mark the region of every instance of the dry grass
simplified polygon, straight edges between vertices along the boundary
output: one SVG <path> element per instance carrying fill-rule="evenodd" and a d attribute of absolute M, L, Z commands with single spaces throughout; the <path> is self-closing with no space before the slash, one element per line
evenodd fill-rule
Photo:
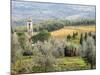
<path fill-rule="evenodd" d="M 96 30 L 95 26 L 67 26 L 63 28 L 52 32 L 51 33 L 52 36 L 57 38 L 61 38 L 65 37 L 70 34 L 71 36 L 73 33 L 74 32 L 78 32 L 81 33 L 88 32 L 92 31 L 90 32 L 95 32 Z"/>
<path fill-rule="evenodd" d="M 51 35 L 55 37 L 60 37 L 58 38 L 62 37 L 65 37 L 66 35 L 71 34 L 71 36 L 73 32 L 76 32 L 76 30 L 64 28 L 62 29 L 51 32 Z"/>

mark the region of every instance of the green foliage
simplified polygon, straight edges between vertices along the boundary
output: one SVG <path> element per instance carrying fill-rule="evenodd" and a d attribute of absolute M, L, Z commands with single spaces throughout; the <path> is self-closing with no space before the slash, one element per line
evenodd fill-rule
<path fill-rule="evenodd" d="M 33 55 L 37 55 L 38 56 L 42 54 L 43 55 L 50 55 L 51 57 L 51 55 L 55 57 L 56 58 L 65 56 L 64 55 L 64 48 L 66 45 L 66 41 L 64 40 L 50 39 L 50 40 L 43 42 L 39 42 L 38 40 L 38 42 L 34 44 L 33 49 Z"/>
<path fill-rule="evenodd" d="M 84 38 L 86 41 L 88 36 L 87 32 L 86 31 Z"/>
<path fill-rule="evenodd" d="M 69 35 L 71 34 L 67 35 L 67 40 L 70 40 L 71 39 L 71 35 Z"/>
<path fill-rule="evenodd" d="M 71 41 L 67 42 L 67 41 L 63 39 L 59 39 L 59 40 L 54 38 L 50 38 L 50 39 L 43 41 L 38 41 L 33 44 L 32 48 L 33 56 L 29 57 L 21 56 L 22 57 L 21 60 L 19 58 L 12 66 L 12 74 L 30 73 L 46 72 L 61 71 L 77 70 L 89 69 L 85 62 L 84 61 L 84 60 L 87 61 L 84 59 L 83 61 L 82 58 L 78 57 L 64 57 L 64 48 L 67 46 L 69 50 L 73 50 L 76 49 L 76 52 L 79 53 L 80 51 L 79 45 L 69 42 Z M 17 36 L 17 43 L 18 41 L 20 46 L 21 46 L 19 41 L 18 39 L 22 37 L 23 36 L 25 35 L 21 34 L 19 37 L 17 33 L 16 37 Z M 85 48 L 84 50 L 88 49 L 86 48 L 88 47 L 83 47 Z M 26 40 L 25 44 L 27 42 Z M 87 46 L 87 44 L 85 45 Z M 25 46 L 27 46 L 26 44 Z"/>
<path fill-rule="evenodd" d="M 81 32 L 80 41 L 81 46 L 82 45 L 83 39 L 83 34 Z"/>
<path fill-rule="evenodd" d="M 63 21 L 67 27 L 69 25 L 75 26 L 76 25 L 82 26 L 80 25 L 88 25 L 95 24 L 95 19 L 81 19 L 77 20 L 72 20 L 74 21 L 70 20 L 63 20 Z"/>
<path fill-rule="evenodd" d="M 19 44 L 20 42 L 21 47 L 24 51 L 31 50 L 31 43 L 29 43 L 29 41 L 28 36 L 24 33 L 26 32 L 17 32 L 18 38 Z"/>
<path fill-rule="evenodd" d="M 54 20 L 47 20 L 39 22 L 33 24 L 33 31 L 36 32 L 44 30 L 52 31 L 60 29 L 64 27 L 65 26 L 71 26 L 80 25 L 78 26 L 85 25 L 95 25 L 96 23 L 95 19 L 84 19 L 74 20 L 70 20 L 60 19 L 56 20 L 52 19 Z M 27 32 L 27 27 L 25 26 L 18 26 L 13 30 L 16 32 Z"/>
<path fill-rule="evenodd" d="M 14 30 L 12 26 L 11 27 L 11 32 L 13 35 L 14 31 Z"/>
<path fill-rule="evenodd" d="M 73 37 L 72 35 L 73 39 L 76 39 L 76 37 L 78 34 L 78 32 L 73 33 Z"/>
<path fill-rule="evenodd" d="M 62 40 L 58 39 L 60 40 L 54 39 L 51 40 L 52 48 L 51 46 L 52 52 L 54 57 L 59 58 L 60 57 L 64 57 L 64 49 L 67 44 L 66 40 L 64 38 L 63 40 L 61 39 Z"/>
<path fill-rule="evenodd" d="M 13 33 L 11 39 L 12 39 L 11 42 L 11 50 L 12 62 L 13 63 L 20 59 L 22 56 L 22 49 L 18 40 L 18 35 L 17 37 L 16 33 Z"/>
<path fill-rule="evenodd" d="M 44 30 L 40 32 L 32 37 L 32 40 L 33 42 L 42 41 L 42 42 L 49 39 L 51 35 L 48 31 Z"/>
<path fill-rule="evenodd" d="M 91 69 L 95 68 L 92 66 L 95 66 L 96 62 L 96 51 L 95 47 L 94 40 L 92 37 L 88 37 L 86 41 L 83 41 L 82 46 L 82 56 L 85 61 L 90 64 L 91 64 Z"/>
<path fill-rule="evenodd" d="M 25 26 L 16 26 L 14 29 L 15 32 L 27 32 L 27 27 Z"/>
<path fill-rule="evenodd" d="M 32 72 L 33 61 L 29 59 L 28 60 L 22 59 L 23 60 L 18 60 L 14 63 L 11 65 L 11 72 L 12 70 L 11 74 L 14 75 L 25 73 L 29 73 Z"/>
<path fill-rule="evenodd" d="M 73 21 L 65 20 L 54 20 L 50 21 L 46 21 L 35 24 L 34 23 L 33 29 L 35 33 L 36 30 L 37 34 L 33 36 L 32 37 L 33 44 L 30 43 L 28 37 L 27 33 L 25 33 L 26 31 L 26 27 L 20 29 L 22 30 L 17 30 L 17 32 L 13 32 L 11 44 L 12 44 L 12 51 L 11 49 L 12 55 L 12 70 L 11 70 L 13 75 L 15 75 L 21 73 L 29 73 L 34 72 L 32 73 L 40 72 L 63 71 L 76 70 L 89 69 L 85 62 L 83 61 L 85 61 L 90 64 L 91 64 L 92 67 L 95 66 L 95 59 L 96 61 L 95 52 L 95 40 L 94 42 L 93 38 L 96 39 L 95 34 L 92 34 L 91 32 L 91 38 L 88 38 L 88 33 L 82 34 L 79 37 L 78 33 L 73 33 L 73 35 L 68 35 L 67 38 L 69 41 L 64 40 L 66 39 L 60 39 L 50 38 L 51 34 L 48 31 L 53 31 L 61 28 L 65 26 L 72 25 L 74 25 L 95 24 L 95 20 L 78 20 Z M 79 57 L 75 57 L 74 55 L 71 56 L 71 57 L 64 57 L 64 49 L 67 45 L 68 50 L 70 50 L 71 54 L 76 54 L 79 56 L 80 54 L 80 45 L 81 43 L 82 47 L 82 51 L 81 54 L 82 58 Z M 33 54 L 30 58 L 30 56 L 22 56 L 22 53 L 25 52 L 29 51 L 30 49 Z M 77 44 L 77 43 L 73 41 L 78 41 L 80 44 Z M 47 31 L 45 30 L 49 30 Z M 41 32 L 38 32 L 39 31 Z M 77 37 L 79 38 L 76 38 Z"/>
<path fill-rule="evenodd" d="M 91 36 L 92 36 L 92 32 L 89 32 L 88 35 Z"/>
<path fill-rule="evenodd" d="M 25 36 L 24 32 L 17 32 L 17 34 L 20 38 L 20 36 Z"/>
<path fill-rule="evenodd" d="M 65 71 L 76 70 L 83 70 L 88 69 L 88 67 L 84 61 L 81 57 L 65 57 L 63 58 L 58 58 L 57 60 L 59 68 L 60 66 L 61 71 Z"/>
<path fill-rule="evenodd" d="M 48 20 L 35 24 L 34 23 L 34 27 L 33 30 L 36 31 L 40 31 L 45 29 L 49 31 L 52 31 L 60 29 L 64 27 L 65 26 L 71 26 L 80 25 L 78 26 L 85 25 L 90 25 L 95 24 L 95 19 L 87 19 L 73 20 L 74 21 L 70 20 L 66 20 L 62 19 L 64 20 Z"/>
<path fill-rule="evenodd" d="M 57 30 L 61 28 L 63 28 L 64 25 L 63 22 L 62 22 L 59 20 L 45 20 L 47 21 L 43 21 L 36 24 L 34 24 L 33 30 L 36 31 L 46 30 L 51 31 Z"/>
<path fill-rule="evenodd" d="M 69 43 L 69 45 L 68 43 L 64 50 L 64 55 L 67 56 L 73 57 L 74 56 L 80 56 L 80 52 L 79 45 L 73 43 Z"/>
<path fill-rule="evenodd" d="M 60 29 L 64 27 L 65 26 L 71 26 L 80 25 L 78 26 L 85 25 L 95 25 L 96 23 L 95 19 L 84 19 L 74 20 L 70 20 L 60 19 L 56 20 L 52 19 L 54 20 L 47 20 L 39 22 L 33 24 L 33 31 L 36 32 L 44 30 L 52 31 Z M 27 27 L 25 26 L 18 26 L 13 30 L 16 32 L 27 32 Z"/>
<path fill-rule="evenodd" d="M 42 55 L 42 56 L 37 58 L 37 62 L 36 60 L 37 65 L 34 65 L 32 70 L 34 71 L 32 72 L 45 72 L 52 71 L 54 69 L 53 66 L 55 63 L 55 58 L 49 55 Z M 44 58 L 45 58 L 45 59 L 44 60 Z"/>
<path fill-rule="evenodd" d="M 18 32 L 17 35 L 19 36 L 18 39 L 22 48 L 25 50 L 25 43 L 26 39 L 25 38 L 25 34 L 22 32 Z"/>

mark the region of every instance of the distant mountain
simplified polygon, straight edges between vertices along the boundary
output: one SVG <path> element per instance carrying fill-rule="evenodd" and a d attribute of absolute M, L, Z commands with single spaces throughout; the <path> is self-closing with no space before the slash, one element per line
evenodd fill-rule
<path fill-rule="evenodd" d="M 95 18 L 95 11 L 96 13 L 95 8 L 95 6 L 78 5 L 65 4 L 49 3 L 43 3 L 35 2 L 19 1 L 12 1 L 12 25 L 24 25 L 27 18 L 28 19 L 30 17 L 32 18 L 33 22 L 42 21 L 40 20 L 55 19 L 71 19 L 69 20 L 73 19 L 88 18 Z"/>

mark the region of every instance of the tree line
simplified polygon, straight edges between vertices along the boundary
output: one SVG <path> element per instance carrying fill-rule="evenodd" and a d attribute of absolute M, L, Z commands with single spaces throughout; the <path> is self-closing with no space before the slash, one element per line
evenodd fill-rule
<path fill-rule="evenodd" d="M 78 26 L 85 25 L 83 26 L 88 25 L 95 25 L 96 23 L 95 19 L 82 19 L 78 20 L 80 19 L 76 20 L 61 20 L 57 19 L 59 20 L 47 20 L 39 22 L 33 24 L 33 31 L 36 32 L 43 30 L 53 31 L 56 30 L 63 28 L 65 26 Z M 19 26 L 15 28 L 16 33 L 18 31 L 23 31 L 27 32 L 27 28 L 24 26 Z"/>
<path fill-rule="evenodd" d="M 40 31 L 46 29 L 44 30 L 52 31 L 60 29 L 64 27 L 65 26 L 75 26 L 88 25 L 95 25 L 96 23 L 95 19 L 82 19 L 78 20 L 50 20 L 44 21 L 34 24 L 33 29 L 33 30 L 37 32 L 38 31 Z"/>

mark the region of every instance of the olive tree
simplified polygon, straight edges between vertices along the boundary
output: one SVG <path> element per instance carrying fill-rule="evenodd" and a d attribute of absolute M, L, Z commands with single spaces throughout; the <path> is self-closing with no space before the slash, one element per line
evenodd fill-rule
<path fill-rule="evenodd" d="M 12 62 L 16 62 L 16 60 L 21 58 L 22 54 L 22 49 L 18 40 L 18 35 L 17 37 L 16 33 L 13 33 L 11 37 L 11 52 Z"/>
<path fill-rule="evenodd" d="M 34 65 L 33 67 L 33 71 L 36 72 L 43 72 L 54 71 L 58 69 L 54 67 L 58 67 L 54 65 L 58 62 L 56 62 L 56 58 L 63 57 L 64 55 L 64 48 L 66 45 L 66 41 L 64 40 L 50 39 L 48 40 L 43 41 L 45 42 L 39 41 L 35 43 L 34 42 L 33 51 L 33 55 L 34 57 L 33 58 L 37 65 Z"/>
<path fill-rule="evenodd" d="M 55 58 L 52 54 L 52 44 L 51 43 L 46 41 L 44 42 L 38 41 L 38 42 L 34 44 L 33 51 L 34 58 L 33 56 L 33 58 L 37 65 L 34 65 L 33 67 L 33 71 L 36 72 L 44 72 L 51 71 L 53 68 L 54 63 L 55 65 Z M 36 59 L 35 60 L 35 58 L 36 58 Z M 35 68 L 36 68 L 36 69 L 35 70 Z"/>
<path fill-rule="evenodd" d="M 21 63 L 22 55 L 22 50 L 24 49 L 22 49 L 18 40 L 18 37 L 15 32 L 11 34 L 11 58 L 12 56 L 11 61 L 11 73 L 14 75 L 16 75 L 18 73 L 19 69 L 20 68 L 16 67 L 16 64 L 19 60 L 19 64 L 18 65 L 22 64 Z"/>

